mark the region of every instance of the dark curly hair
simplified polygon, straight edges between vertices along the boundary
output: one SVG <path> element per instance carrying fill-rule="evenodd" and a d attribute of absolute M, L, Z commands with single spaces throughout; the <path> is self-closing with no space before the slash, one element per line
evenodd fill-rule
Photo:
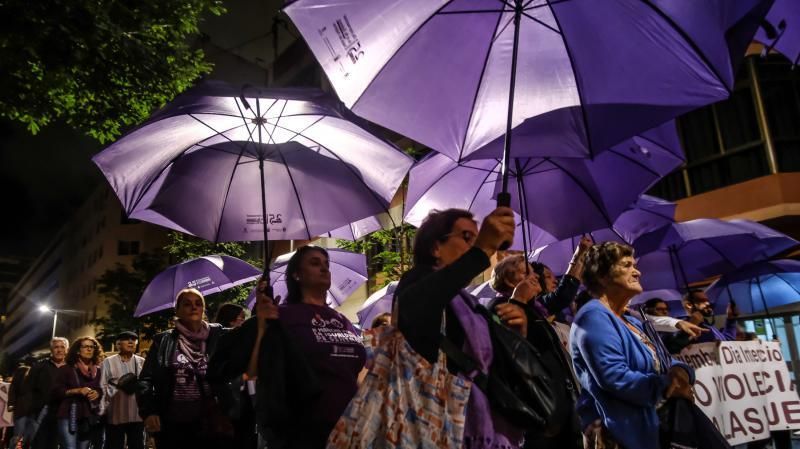
<path fill-rule="evenodd" d="M 78 361 L 80 348 L 85 340 L 93 343 L 95 347 L 91 360 L 92 364 L 98 365 L 100 364 L 104 353 L 100 344 L 96 339 L 90 336 L 85 336 L 75 339 L 72 343 L 66 356 L 66 364 L 73 365 Z"/>
<path fill-rule="evenodd" d="M 625 257 L 633 257 L 634 251 L 632 247 L 624 244 L 612 241 L 608 241 L 600 244 L 593 245 L 586 253 L 584 257 L 584 267 L 582 277 L 583 282 L 589 292 L 596 296 L 600 296 L 602 288 L 600 281 L 613 273 L 611 271 L 615 264 Z"/>
<path fill-rule="evenodd" d="M 435 210 L 429 213 L 417 230 L 415 237 L 413 248 L 413 261 L 415 266 L 435 266 L 437 261 L 432 253 L 436 243 L 445 241 L 457 220 L 463 218 L 474 220 L 473 214 L 466 210 L 452 208 L 442 211 Z"/>
<path fill-rule="evenodd" d="M 300 282 L 296 278 L 296 274 L 300 269 L 300 265 L 305 254 L 315 251 L 320 253 L 329 259 L 329 254 L 325 248 L 312 245 L 307 245 L 298 249 L 292 257 L 288 261 L 285 273 L 285 277 L 287 288 L 287 296 L 284 300 L 288 303 L 301 303 L 303 298 Z"/>

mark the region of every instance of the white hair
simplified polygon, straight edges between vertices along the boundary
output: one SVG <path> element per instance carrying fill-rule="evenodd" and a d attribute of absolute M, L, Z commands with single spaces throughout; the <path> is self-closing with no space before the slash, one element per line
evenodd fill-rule
<path fill-rule="evenodd" d="M 69 349 L 69 342 L 67 338 L 61 337 L 53 337 L 50 342 L 50 348 L 52 348 L 54 343 L 57 342 L 63 342 L 67 349 L 68 347 Z"/>

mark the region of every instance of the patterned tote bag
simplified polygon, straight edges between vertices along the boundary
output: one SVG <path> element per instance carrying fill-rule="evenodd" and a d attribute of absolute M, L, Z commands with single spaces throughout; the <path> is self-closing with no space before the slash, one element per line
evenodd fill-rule
<path fill-rule="evenodd" d="M 364 381 L 338 421 L 328 440 L 327 449 L 405 448 L 448 449 L 462 447 L 466 406 L 472 382 L 447 372 L 445 355 L 440 350 L 438 362 L 433 365 L 415 352 L 397 329 L 389 326 L 364 331 L 364 343 L 367 350 L 369 371 Z"/>

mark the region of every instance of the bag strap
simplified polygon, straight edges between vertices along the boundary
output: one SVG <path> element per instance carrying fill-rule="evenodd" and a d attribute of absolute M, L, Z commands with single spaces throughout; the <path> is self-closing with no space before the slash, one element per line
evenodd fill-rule
<path fill-rule="evenodd" d="M 489 378 L 479 368 L 477 363 L 469 356 L 465 353 L 451 340 L 442 334 L 441 336 L 440 347 L 447 357 L 455 363 L 465 375 L 466 374 L 473 372 L 477 373 L 472 380 L 474 384 L 478 386 L 484 393 L 488 394 L 487 387 L 488 389 Z"/>

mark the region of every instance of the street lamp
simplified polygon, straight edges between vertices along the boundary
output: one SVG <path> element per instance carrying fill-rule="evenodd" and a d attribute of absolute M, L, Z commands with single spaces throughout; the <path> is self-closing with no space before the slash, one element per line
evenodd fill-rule
<path fill-rule="evenodd" d="M 57 322 L 58 313 L 59 309 L 53 309 L 45 305 L 40 305 L 38 310 L 42 313 L 53 313 L 53 324 L 51 340 L 54 337 L 55 339 Z"/>

